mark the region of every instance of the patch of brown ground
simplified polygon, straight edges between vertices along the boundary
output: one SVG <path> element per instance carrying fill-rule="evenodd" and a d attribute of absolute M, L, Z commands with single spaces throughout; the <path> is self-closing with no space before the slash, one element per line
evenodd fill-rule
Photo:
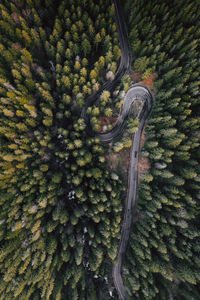
<path fill-rule="evenodd" d="M 105 154 L 105 158 L 106 160 L 109 164 L 109 169 L 112 171 L 117 171 L 117 169 L 119 158 L 119 154 L 114 152 L 110 150 Z"/>
<path fill-rule="evenodd" d="M 123 181 L 125 185 L 126 186 L 128 182 L 128 175 L 130 160 L 130 155 L 131 147 L 129 148 L 123 148 L 120 152 L 116 153 L 115 152 L 111 150 L 111 146 L 110 148 L 107 153 L 106 152 L 105 158 L 108 163 L 109 167 L 110 170 L 115 172 L 119 174 Z M 148 172 L 151 166 L 150 165 L 148 158 L 139 155 L 138 164 L 138 174 L 139 182 L 142 175 Z M 146 139 L 145 136 L 145 127 L 142 132 L 140 143 L 140 150 L 143 147 Z"/>
<path fill-rule="evenodd" d="M 19 14 L 15 12 L 14 11 L 11 15 L 11 16 L 13 20 L 16 24 L 19 24 L 20 22 Z"/>
<path fill-rule="evenodd" d="M 128 173 L 130 160 L 130 154 L 131 148 L 123 148 L 120 152 L 116 153 L 110 149 L 107 153 L 106 152 L 105 158 L 109 165 L 109 169 L 119 174 L 125 185 L 127 184 L 128 177 Z"/>
<path fill-rule="evenodd" d="M 131 78 L 133 82 L 137 83 L 137 82 L 141 81 L 142 74 L 139 72 L 138 72 L 131 70 L 130 75 Z"/>
<path fill-rule="evenodd" d="M 117 118 L 109 117 L 104 117 L 100 116 L 98 119 L 100 122 L 100 128 L 99 133 L 103 133 L 103 126 L 105 125 L 107 126 L 111 124 L 113 126 L 115 126 L 117 122 Z"/>
<path fill-rule="evenodd" d="M 156 76 L 157 78 L 157 73 L 154 73 L 152 74 L 147 78 L 143 80 L 142 77 L 143 74 L 139 72 L 137 72 L 133 70 L 130 72 L 130 76 L 134 83 L 137 83 L 145 85 L 152 91 L 154 90 L 154 83 Z"/>
<path fill-rule="evenodd" d="M 139 157 L 138 166 L 138 168 L 139 176 L 145 173 L 147 173 L 151 166 L 150 165 L 149 161 L 147 157 L 141 157 L 143 156 Z"/>
<path fill-rule="evenodd" d="M 122 177 L 125 184 L 127 184 L 128 179 L 128 175 L 130 160 L 130 155 L 131 147 L 129 148 L 125 148 L 121 150 L 119 154 L 120 156 L 120 161 L 119 165 L 121 176 Z"/>
<path fill-rule="evenodd" d="M 22 46 L 18 43 L 14 43 L 10 46 L 13 48 L 20 51 L 22 48 Z"/>
<path fill-rule="evenodd" d="M 157 75 L 158 74 L 154 73 L 147 78 L 142 81 L 138 82 L 140 83 L 147 86 L 150 90 L 153 90 L 154 82 L 154 81 L 157 76 Z"/>
<path fill-rule="evenodd" d="M 140 178 L 143 174 L 148 173 L 148 172 L 151 167 L 149 161 L 147 157 L 142 157 L 144 156 L 139 155 L 138 166 L 138 177 L 140 182 Z M 146 140 L 145 133 L 145 126 L 142 132 L 140 143 L 140 148 L 141 150 L 144 145 Z"/>
<path fill-rule="evenodd" d="M 140 149 L 143 147 L 146 140 L 145 133 L 145 125 L 141 135 L 140 144 Z"/>

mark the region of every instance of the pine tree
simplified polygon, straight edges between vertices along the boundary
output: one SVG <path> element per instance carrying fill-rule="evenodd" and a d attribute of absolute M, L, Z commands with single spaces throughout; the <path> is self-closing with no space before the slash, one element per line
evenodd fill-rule
<path fill-rule="evenodd" d="M 81 45 L 84 53 L 84 57 L 85 56 L 91 52 L 91 46 L 89 41 L 87 41 L 89 40 L 85 38 L 82 42 Z"/>

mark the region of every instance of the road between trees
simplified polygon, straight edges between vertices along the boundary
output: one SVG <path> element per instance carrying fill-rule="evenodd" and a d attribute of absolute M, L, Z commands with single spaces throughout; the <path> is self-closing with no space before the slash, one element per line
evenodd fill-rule
<path fill-rule="evenodd" d="M 89 117 L 87 114 L 87 109 L 91 106 L 97 101 L 104 90 L 110 91 L 110 92 L 114 90 L 120 82 L 122 78 L 127 72 L 130 69 L 131 65 L 131 54 L 129 50 L 129 45 L 128 36 L 125 23 L 123 18 L 121 4 L 120 5 L 120 0 L 113 0 L 113 2 L 115 6 L 115 19 L 116 21 L 119 38 L 121 53 L 121 57 L 119 66 L 117 71 L 113 80 L 109 80 L 104 83 L 95 94 L 90 95 L 86 100 L 86 104 L 82 110 L 81 115 L 84 119 L 88 125 L 88 126 L 87 130 L 90 135 L 92 131 L 92 130 L 89 123 Z"/>
<path fill-rule="evenodd" d="M 128 179 L 128 184 L 126 200 L 125 199 L 124 214 L 122 224 L 121 237 L 118 249 L 117 259 L 117 263 L 113 265 L 113 271 L 112 271 L 115 287 L 119 295 L 120 299 L 126 300 L 130 298 L 122 282 L 121 271 L 122 262 L 129 238 L 132 221 L 136 211 L 138 179 L 138 156 L 140 144 L 140 140 L 145 121 L 151 109 L 153 101 L 152 95 L 148 88 L 143 85 L 137 84 L 134 85 L 130 88 L 125 96 L 123 105 L 115 127 L 109 133 L 94 134 L 90 125 L 89 117 L 87 114 L 87 108 L 93 105 L 98 99 L 104 90 L 113 91 L 120 82 L 121 78 L 127 73 L 131 66 L 131 55 L 129 49 L 128 37 L 125 23 L 123 18 L 120 0 L 113 0 L 115 7 L 115 15 L 119 37 L 121 52 L 121 59 L 119 67 L 115 75 L 115 78 L 104 83 L 96 93 L 87 98 L 86 105 L 82 110 L 81 115 L 84 119 L 87 125 L 87 134 L 94 135 L 100 139 L 103 143 L 107 143 L 111 142 L 123 133 L 125 126 L 125 120 L 131 111 L 131 107 L 134 101 L 141 100 L 143 103 L 143 107 L 139 117 L 139 123 L 137 132 L 134 135 L 132 145 Z"/>
<path fill-rule="evenodd" d="M 128 185 L 126 198 L 125 203 L 123 220 L 122 224 L 121 237 L 117 257 L 117 265 L 114 264 L 112 273 L 115 286 L 121 299 L 129 299 L 128 295 L 122 281 L 121 272 L 122 261 L 127 245 L 129 238 L 133 217 L 135 216 L 137 199 L 138 175 L 138 156 L 140 145 L 140 140 L 145 121 L 151 109 L 153 101 L 153 98 L 150 91 L 144 86 L 140 85 L 136 85 L 129 89 L 125 97 L 124 102 L 121 113 L 118 119 L 118 122 L 111 132 L 105 134 L 101 134 L 97 135 L 102 142 L 110 142 L 117 136 L 122 133 L 124 129 L 125 119 L 130 112 L 132 103 L 138 99 L 142 100 L 143 104 L 143 108 L 139 116 L 139 124 L 137 132 L 134 135 L 132 144 L 130 164 L 129 166 Z"/>

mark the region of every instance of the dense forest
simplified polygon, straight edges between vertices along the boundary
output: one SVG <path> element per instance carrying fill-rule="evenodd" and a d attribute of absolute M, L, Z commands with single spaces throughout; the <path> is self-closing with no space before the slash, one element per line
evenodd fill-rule
<path fill-rule="evenodd" d="M 87 126 L 80 114 L 89 96 L 96 92 L 105 81 L 113 79 L 119 65 L 121 55 L 113 3 L 109 0 L 0 0 L 0 7 L 0 173 L 1 196 L 0 201 L 0 300 L 78 299 L 97 300 L 118 299 L 112 283 L 112 264 L 115 263 L 120 237 L 125 186 L 121 173 L 110 169 L 106 156 L 109 147 L 120 155 L 122 148 L 131 146 L 131 136 L 137 129 L 138 119 L 132 115 L 127 121 L 128 133 L 114 144 L 107 146 L 101 144 L 99 139 L 86 133 Z M 139 179 L 138 208 L 138 222 L 133 224 L 128 248 L 123 263 L 123 280 L 131 299 L 177 299 L 200 300 L 200 225 L 199 216 L 200 184 L 199 165 L 200 123 L 199 112 L 200 100 L 199 89 L 200 83 L 199 44 L 200 5 L 197 0 L 191 1 L 127 0 L 122 2 L 129 35 L 130 49 L 132 53 L 132 68 L 113 93 L 103 91 L 97 103 L 87 109 L 93 132 L 104 132 L 111 129 L 121 108 L 125 94 L 131 83 L 152 81 L 152 91 L 154 95 L 153 109 L 145 127 L 146 141 L 140 155 L 148 160 L 151 169 Z"/>
<path fill-rule="evenodd" d="M 199 90 L 200 82 L 199 46 L 200 34 L 200 6 L 199 1 L 161 1 L 141 0 L 131 1 L 127 0 L 125 6 L 125 12 L 128 25 L 131 48 L 133 55 L 133 77 L 145 82 L 154 77 L 154 86 L 155 100 L 152 111 L 145 129 L 146 135 L 146 142 L 142 150 L 141 156 L 148 158 L 151 168 L 140 183 L 138 204 L 139 216 L 139 222 L 133 225 L 132 232 L 123 270 L 123 277 L 131 299 L 182 299 L 195 300 L 200 299 L 200 218 L 200 208 L 199 204 L 200 196 L 200 178 L 199 174 L 200 144 L 200 94 Z"/>
<path fill-rule="evenodd" d="M 85 129 L 86 125 L 81 117 L 81 108 L 85 105 L 87 97 L 96 91 L 108 75 L 114 76 L 118 66 L 121 53 L 114 18 L 114 5 L 107 1 L 91 1 L 16 0 L 12 1 L 1 1 L 0 34 L 0 66 L 1 76 L 0 80 L 1 144 L 1 187 L 0 238 L 1 242 L 0 255 L 0 299 L 97 299 L 99 293 L 104 297 L 109 298 L 108 288 L 104 289 L 110 267 L 116 256 L 120 233 L 120 225 L 122 208 L 120 194 L 123 188 L 118 175 L 107 170 L 104 154 L 104 149 L 97 138 L 86 136 Z M 111 117 L 114 109 L 118 109 L 121 102 L 120 90 L 123 93 L 123 85 L 127 86 L 126 79 L 118 91 L 119 95 L 113 106 L 109 91 L 104 91 L 100 98 L 100 104 L 88 111 L 93 129 L 99 131 L 99 115 Z"/>

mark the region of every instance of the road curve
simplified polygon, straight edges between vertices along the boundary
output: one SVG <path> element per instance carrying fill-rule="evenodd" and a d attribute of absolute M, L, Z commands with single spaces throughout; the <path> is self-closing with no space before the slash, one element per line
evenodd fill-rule
<path fill-rule="evenodd" d="M 97 101 L 104 90 L 113 91 L 120 82 L 121 78 L 127 73 L 131 66 L 131 55 L 129 49 L 128 35 L 124 19 L 123 18 L 120 0 L 113 0 L 115 7 L 115 16 L 119 37 L 121 52 L 121 58 L 119 67 L 115 75 L 114 80 L 110 80 L 104 83 L 97 92 L 86 99 L 86 105 L 82 110 L 81 115 L 87 124 L 86 131 L 89 135 L 94 135 L 100 139 L 104 143 L 108 143 L 112 141 L 122 134 L 124 130 L 126 117 L 129 115 L 132 103 L 138 99 L 143 100 L 143 107 L 139 117 L 139 122 L 138 129 L 134 136 L 132 144 L 130 164 L 129 170 L 127 194 L 125 203 L 123 220 L 122 223 L 121 237 L 118 249 L 117 260 L 117 264 L 113 265 L 113 272 L 112 270 L 114 284 L 121 300 L 128 300 L 129 298 L 128 294 L 123 284 L 121 273 L 122 260 L 126 249 L 129 238 L 131 226 L 136 209 L 136 208 L 138 177 L 138 172 L 137 168 L 138 162 L 138 157 L 141 135 L 145 121 L 151 109 L 153 101 L 153 98 L 151 93 L 146 86 L 140 84 L 136 84 L 128 90 L 116 125 L 109 133 L 95 134 L 90 125 L 90 120 L 86 110 Z"/>
<path fill-rule="evenodd" d="M 140 140 L 145 121 L 147 118 L 151 110 L 153 102 L 153 98 L 151 93 L 148 88 L 143 85 L 139 84 L 135 84 L 130 88 L 125 96 L 123 105 L 117 122 L 115 126 L 109 133 L 95 134 L 103 143 L 110 143 L 122 134 L 125 128 L 125 120 L 131 110 L 131 106 L 135 101 L 140 100 L 143 102 L 143 107 L 138 118 L 139 120 L 138 129 L 134 135 L 132 143 L 130 163 L 129 167 L 128 182 L 127 193 L 125 202 L 124 213 L 122 224 L 121 237 L 118 249 L 117 260 L 117 264 L 113 264 L 113 271 L 112 269 L 113 279 L 114 283 L 119 295 L 121 300 L 128 300 L 129 297 L 123 283 L 121 275 L 121 269 L 123 257 L 126 249 L 129 238 L 131 227 L 132 222 L 136 212 L 137 197 L 138 177 L 138 157 L 140 145 Z"/>
<path fill-rule="evenodd" d="M 123 131 L 125 117 L 128 115 L 131 108 L 132 103 L 138 99 L 143 100 L 143 108 L 139 116 L 139 123 L 137 132 L 134 135 L 132 145 L 128 179 L 128 185 L 126 198 L 124 210 L 124 214 L 122 224 L 121 237 L 118 250 L 117 259 L 117 265 L 114 264 L 112 273 L 115 286 L 121 299 L 125 300 L 129 299 L 129 297 L 123 283 L 121 275 L 121 269 L 123 257 L 126 249 L 129 238 L 131 227 L 132 222 L 136 212 L 137 193 L 138 179 L 138 155 L 139 151 L 141 134 L 144 126 L 145 121 L 148 116 L 152 106 L 153 98 L 151 92 L 144 86 L 140 85 L 136 85 L 131 88 L 127 92 L 119 119 L 119 126 L 117 124 L 110 133 L 99 135 L 100 140 L 103 142 L 107 142 L 112 140 L 116 136 Z"/>

